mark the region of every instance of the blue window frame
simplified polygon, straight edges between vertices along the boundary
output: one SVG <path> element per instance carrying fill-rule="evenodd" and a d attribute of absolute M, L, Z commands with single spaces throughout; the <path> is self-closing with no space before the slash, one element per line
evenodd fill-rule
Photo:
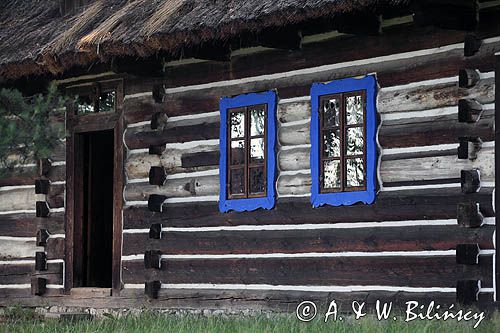
<path fill-rule="evenodd" d="M 220 188 L 219 211 L 226 212 L 232 210 L 240 212 L 245 211 L 252 211 L 260 208 L 271 209 L 275 206 L 276 150 L 276 118 L 277 96 L 275 90 L 261 93 L 253 93 L 229 97 L 225 97 L 220 100 L 220 113 L 221 117 L 220 136 Z"/>
<path fill-rule="evenodd" d="M 375 76 L 371 75 L 361 78 L 349 78 L 337 80 L 327 83 L 316 83 L 312 85 L 311 90 L 312 116 L 311 121 L 311 152 L 310 156 L 312 180 L 311 201 L 314 208 L 327 204 L 333 206 L 350 205 L 360 202 L 370 204 L 374 202 L 376 194 L 376 162 L 377 158 L 376 137 L 376 92 L 377 86 Z"/>

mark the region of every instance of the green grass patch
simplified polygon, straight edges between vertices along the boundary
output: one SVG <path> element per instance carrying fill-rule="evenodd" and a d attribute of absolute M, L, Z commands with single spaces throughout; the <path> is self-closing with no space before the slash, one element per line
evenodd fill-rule
<path fill-rule="evenodd" d="M 7 311 L 0 323 L 0 332 L 14 333 L 19 332 L 47 333 L 64 332 L 128 332 L 147 333 L 151 332 L 176 333 L 267 333 L 352 332 L 388 333 L 415 332 L 444 332 L 448 333 L 461 332 L 500 332 L 500 315 L 487 316 L 477 329 L 473 329 L 474 322 L 438 321 L 415 321 L 408 323 L 404 322 L 404 316 L 397 320 L 378 321 L 372 316 L 356 320 L 352 317 L 347 317 L 341 321 L 330 321 L 326 323 L 318 317 L 310 322 L 301 322 L 292 315 L 278 315 L 245 317 L 235 316 L 213 316 L 209 317 L 190 315 L 180 316 L 146 312 L 136 316 L 131 315 L 120 318 L 109 316 L 91 321 L 65 322 L 52 319 L 43 320 L 36 314 L 27 310 L 17 308 L 12 311 Z"/>

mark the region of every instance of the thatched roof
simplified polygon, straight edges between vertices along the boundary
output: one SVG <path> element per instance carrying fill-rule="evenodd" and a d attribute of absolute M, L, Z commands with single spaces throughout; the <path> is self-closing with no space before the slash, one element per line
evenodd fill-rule
<path fill-rule="evenodd" d="M 96 0 L 81 10 L 64 15 L 60 12 L 60 0 L 2 0 L 0 4 L 0 80 L 42 73 L 60 73 L 76 65 L 86 65 L 98 61 L 106 61 L 115 56 L 128 56 L 147 57 L 160 51 L 173 52 L 181 48 L 202 44 L 212 40 L 228 39 L 246 32 L 257 32 L 265 28 L 298 23 L 308 20 L 327 17 L 356 10 L 376 10 L 382 6 L 398 5 L 409 0 Z"/>

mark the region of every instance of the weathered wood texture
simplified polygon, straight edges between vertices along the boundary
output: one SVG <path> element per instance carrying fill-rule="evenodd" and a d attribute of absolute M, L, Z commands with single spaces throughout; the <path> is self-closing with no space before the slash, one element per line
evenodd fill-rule
<path fill-rule="evenodd" d="M 445 226 L 381 227 L 370 228 L 305 230 L 253 231 L 175 232 L 169 231 L 163 233 L 162 239 L 149 239 L 148 233 L 124 234 L 124 255 L 143 253 L 147 250 L 159 250 L 164 254 L 244 254 L 267 253 L 303 253 L 310 252 L 327 253 L 351 251 L 356 252 L 411 251 L 449 250 L 456 249 L 457 244 L 466 243 L 479 244 L 480 249 L 490 249 L 494 247 L 492 242 L 494 227 L 490 226 L 474 229 L 468 229 L 458 226 L 443 225 Z"/>
<path fill-rule="evenodd" d="M 145 270 L 143 261 L 123 261 L 123 279 L 125 283 L 142 283 L 146 280 L 159 280 L 163 283 L 207 283 L 293 285 L 378 285 L 424 287 L 455 287 L 457 279 L 469 279 L 477 278 L 483 280 L 485 287 L 492 287 L 492 256 L 484 256 L 480 258 L 481 264 L 477 266 L 469 266 L 457 265 L 454 256 L 442 257 L 359 257 L 325 258 L 309 258 L 285 259 L 281 258 L 259 259 L 184 259 L 176 260 L 163 258 L 161 270 Z"/>
<path fill-rule="evenodd" d="M 35 210 L 35 201 L 46 201 L 49 205 L 50 208 L 59 208 L 64 206 L 64 195 L 65 185 L 50 185 L 49 192 L 47 195 L 39 195 L 35 194 L 34 182 L 33 187 L 25 188 L 21 188 L 7 189 L 3 191 L 0 191 L 0 211 L 32 210 Z"/>
<path fill-rule="evenodd" d="M 383 183 L 410 181 L 434 181 L 460 178 L 460 171 L 466 169 L 479 169 L 481 173 L 481 181 L 494 182 L 494 148 L 488 147 L 481 150 L 474 161 L 460 159 L 456 156 L 440 156 L 409 158 L 402 160 L 382 160 L 380 166 L 380 175 Z M 191 177 L 187 174 L 185 178 L 167 180 L 165 185 L 160 187 L 146 183 L 148 182 L 128 184 L 125 190 L 125 199 L 129 201 L 144 201 L 152 194 L 159 194 L 168 197 L 183 197 L 215 195 L 219 195 L 219 175 Z M 293 195 L 310 193 L 311 181 L 311 175 L 307 173 L 310 168 L 309 148 L 301 148 L 283 150 L 278 153 L 278 161 L 279 169 L 283 171 L 303 171 L 305 172 L 292 175 L 279 175 L 277 182 L 277 187 L 279 195 Z"/>
<path fill-rule="evenodd" d="M 379 193 L 376 202 L 371 205 L 358 204 L 350 206 L 325 206 L 311 210 L 310 198 L 286 199 L 278 199 L 276 206 L 273 210 L 265 211 L 220 213 L 216 203 L 201 203 L 167 204 L 162 214 L 148 211 L 147 207 L 129 207 L 124 210 L 124 229 L 149 228 L 151 223 L 162 223 L 164 227 L 190 227 L 213 226 L 279 224 L 336 223 L 342 222 L 395 221 L 409 220 L 457 219 L 457 204 L 463 201 L 479 202 L 482 214 L 487 217 L 493 216 L 491 189 L 484 189 L 477 193 L 468 195 L 464 198 L 459 187 L 455 189 L 449 189 L 433 192 L 425 190 L 424 191 L 398 192 L 394 193 L 388 192 Z"/>
<path fill-rule="evenodd" d="M 33 239 L 24 238 L 16 239 L 2 239 L 0 243 L 0 260 L 10 260 L 30 258 L 34 258 L 36 252 L 47 252 L 47 259 L 60 259 L 64 258 L 64 238 L 49 238 L 47 241 L 47 246 L 45 247 L 36 246 L 36 239 L 34 236 Z"/>
<path fill-rule="evenodd" d="M 0 215 L 0 235 L 5 236 L 30 237 L 34 237 L 39 229 L 47 229 L 52 234 L 59 234 L 64 233 L 64 213 L 53 213 L 47 218 L 37 218 L 34 213 L 13 214 Z"/>
<path fill-rule="evenodd" d="M 62 284 L 63 263 L 47 263 L 47 270 L 38 272 L 35 271 L 34 260 L 32 264 L 0 264 L 0 284 L 21 284 L 30 283 L 31 277 L 39 277 L 46 278 L 48 284 Z"/>
<path fill-rule="evenodd" d="M 34 181 L 39 178 L 38 169 L 35 165 L 34 167 L 24 167 L 16 168 L 13 172 L 8 175 L 4 177 L 0 178 L 0 186 L 27 185 L 32 185 L 36 182 Z M 47 176 L 52 182 L 59 181 L 63 181 L 65 178 L 65 165 L 55 165 L 57 166 L 52 166 Z"/>

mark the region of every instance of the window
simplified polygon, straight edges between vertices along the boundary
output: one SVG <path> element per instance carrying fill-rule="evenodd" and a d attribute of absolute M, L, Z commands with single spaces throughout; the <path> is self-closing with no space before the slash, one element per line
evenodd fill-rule
<path fill-rule="evenodd" d="M 277 97 L 274 91 L 255 93 L 222 98 L 220 104 L 221 119 L 220 148 L 221 153 L 220 162 L 220 198 L 219 203 L 220 211 L 225 212 L 230 210 L 241 211 L 251 211 L 259 208 L 272 209 L 275 203 L 275 179 L 276 159 L 275 155 L 276 133 L 276 109 Z"/>
<path fill-rule="evenodd" d="M 80 115 L 94 113 L 115 112 L 116 106 L 116 82 L 104 82 L 100 83 L 95 83 L 69 88 L 71 94 L 77 96 L 75 108 L 75 114 Z"/>
<path fill-rule="evenodd" d="M 376 112 L 375 108 L 376 88 L 376 81 L 374 76 L 367 76 L 361 79 L 351 78 L 338 80 L 325 84 L 314 84 L 311 89 L 312 112 L 311 127 L 311 164 L 312 186 L 311 200 L 314 208 L 327 204 L 336 206 L 343 205 L 349 205 L 359 202 L 370 204 L 375 200 L 376 144 L 375 140 L 376 130 Z"/>

